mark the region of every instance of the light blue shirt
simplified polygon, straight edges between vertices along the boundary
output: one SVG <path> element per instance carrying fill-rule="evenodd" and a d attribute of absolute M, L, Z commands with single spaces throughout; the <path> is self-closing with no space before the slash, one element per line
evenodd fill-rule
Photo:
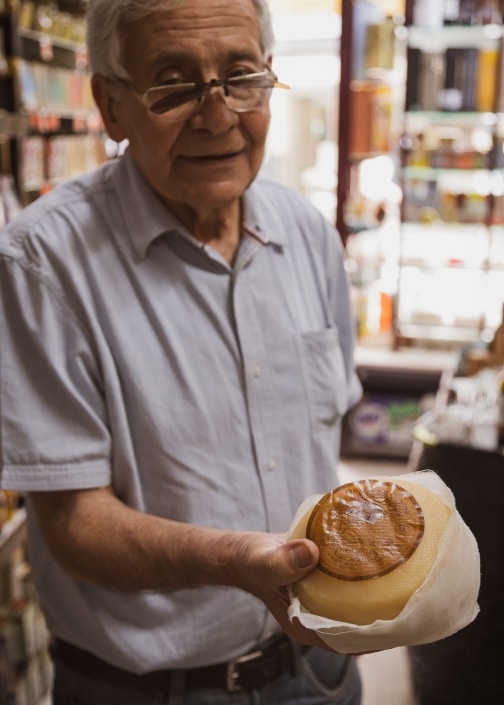
<path fill-rule="evenodd" d="M 300 195 L 280 185 L 258 179 L 245 194 L 243 236 L 233 268 L 216 251 L 192 238 L 142 179 L 128 155 L 58 189 L 26 208 L 0 235 L 1 486 L 26 491 L 88 488 L 112 484 L 118 497 L 139 510 L 185 522 L 228 529 L 279 532 L 287 530 L 296 508 L 306 496 L 335 487 L 341 417 L 361 393 L 353 368 L 354 321 L 351 316 L 342 244 L 336 232 Z M 210 587 L 167 594 L 148 591 L 127 594 L 74 581 L 59 569 L 42 542 L 33 514 L 29 512 L 30 557 L 36 586 L 51 632 L 121 667 L 138 672 L 168 667 L 190 667 L 227 660 L 269 636 L 278 627 L 260 602 L 240 590 Z"/>

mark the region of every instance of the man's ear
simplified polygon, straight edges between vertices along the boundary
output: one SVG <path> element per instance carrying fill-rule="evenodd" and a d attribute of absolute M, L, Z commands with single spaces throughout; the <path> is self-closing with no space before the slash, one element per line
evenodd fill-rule
<path fill-rule="evenodd" d="M 119 142 L 127 138 L 123 127 L 121 123 L 117 118 L 118 111 L 117 104 L 117 100 L 113 95 L 110 82 L 102 76 L 94 73 L 91 78 L 91 87 L 94 100 L 99 110 L 106 130 L 110 138 L 115 141 Z"/>

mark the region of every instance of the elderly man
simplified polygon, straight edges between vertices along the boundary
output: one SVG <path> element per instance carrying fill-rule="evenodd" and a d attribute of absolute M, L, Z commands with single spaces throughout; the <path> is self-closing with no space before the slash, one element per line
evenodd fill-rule
<path fill-rule="evenodd" d="M 340 240 L 336 232 L 299 194 L 257 177 L 264 154 L 271 91 L 281 87 L 272 69 L 272 22 L 265 0 L 89 0 L 88 39 L 94 96 L 110 138 L 129 143 L 125 155 L 37 200 L 3 231 L 1 238 L 1 485 L 26 492 L 32 572 L 53 640 L 55 705 L 152 705 L 156 703 L 265 703 L 357 705 L 361 691 L 354 659 L 325 650 L 315 633 L 288 619 L 287 587 L 316 566 L 319 549 L 309 540 L 286 541 L 286 531 L 298 505 L 308 495 L 335 487 L 341 417 L 361 392 L 353 368 L 353 326 Z"/>

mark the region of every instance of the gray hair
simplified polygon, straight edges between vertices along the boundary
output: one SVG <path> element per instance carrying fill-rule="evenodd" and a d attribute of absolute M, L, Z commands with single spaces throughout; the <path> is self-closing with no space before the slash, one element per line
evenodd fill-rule
<path fill-rule="evenodd" d="M 122 38 L 124 24 L 128 22 L 138 20 L 158 10 L 176 10 L 184 4 L 185 0 L 88 0 L 87 19 L 87 41 L 89 61 L 91 70 L 106 77 L 127 80 L 131 78 L 124 67 Z M 271 14 L 266 0 L 251 0 L 257 11 L 262 49 L 265 57 L 270 55 L 273 47 L 274 39 Z"/>

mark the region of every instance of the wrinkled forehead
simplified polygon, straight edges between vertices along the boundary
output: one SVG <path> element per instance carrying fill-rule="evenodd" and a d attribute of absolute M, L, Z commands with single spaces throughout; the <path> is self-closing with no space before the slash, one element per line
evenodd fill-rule
<path fill-rule="evenodd" d="M 240 58 L 260 61 L 263 57 L 257 12 L 252 0 L 235 0 L 225 3 L 220 0 L 212 0 L 205 2 L 198 0 L 189 0 L 175 11 L 158 11 L 148 16 L 125 25 L 125 63 L 130 72 L 154 75 L 159 68 L 172 58 L 177 63 L 197 64 L 203 66 L 229 61 L 234 61 Z"/>

